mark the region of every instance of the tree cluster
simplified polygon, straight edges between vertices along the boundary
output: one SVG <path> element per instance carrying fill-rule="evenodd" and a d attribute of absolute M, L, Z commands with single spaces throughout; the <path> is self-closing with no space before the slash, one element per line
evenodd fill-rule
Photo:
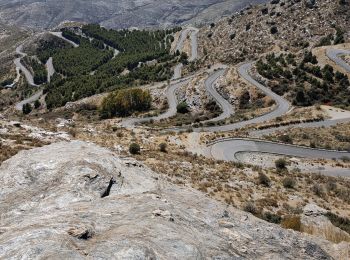
<path fill-rule="evenodd" d="M 145 51 L 147 52 L 154 51 L 163 51 L 170 48 L 171 43 L 174 39 L 171 34 L 180 29 L 176 28 L 172 30 L 157 30 L 153 31 L 143 30 L 118 30 L 107 29 L 95 24 L 90 24 L 83 26 L 82 31 L 84 34 L 95 39 L 100 40 L 109 46 L 110 46 L 123 52 L 137 52 L 137 53 Z"/>
<path fill-rule="evenodd" d="M 269 85 L 273 91 L 280 95 L 288 94 L 291 98 L 294 105 L 304 106 L 308 106 L 316 104 L 329 104 L 345 108 L 350 107 L 350 92 L 349 88 L 350 84 L 347 75 L 334 70 L 332 66 L 327 65 L 322 68 L 318 66 L 318 62 L 315 56 L 310 52 L 305 52 L 304 57 L 296 61 L 296 57 L 290 54 L 286 55 L 282 54 L 278 56 L 274 54 L 267 55 L 265 59 L 259 60 L 256 65 L 258 72 L 264 77 L 270 80 Z"/>
<path fill-rule="evenodd" d="M 96 47 L 88 42 L 83 42 L 79 47 L 75 48 L 62 49 L 53 55 L 53 64 L 57 72 L 58 72 L 66 76 L 74 76 L 83 74 L 87 74 L 95 70 L 100 66 L 110 60 L 113 56 L 113 51 L 109 50 L 101 50 L 100 48 Z"/>
<path fill-rule="evenodd" d="M 53 54 L 60 50 L 61 49 L 65 49 L 74 48 L 69 43 L 62 39 L 57 37 L 52 38 L 47 40 L 43 40 L 45 39 L 40 40 L 38 46 L 36 50 L 36 55 L 41 62 L 41 63 L 45 64 L 48 59 L 53 56 Z"/>
<path fill-rule="evenodd" d="M 96 94 L 108 91 L 155 82 L 164 81 L 170 79 L 172 75 L 171 69 L 177 61 L 177 57 L 169 53 L 169 49 L 167 44 L 165 44 L 164 39 L 168 39 L 173 40 L 171 33 L 177 30 L 155 31 L 151 32 L 147 31 L 139 31 L 135 30 L 131 31 L 125 30 L 120 31 L 108 30 L 95 25 L 83 26 L 83 33 L 92 39 L 91 41 L 81 36 L 77 35 L 73 37 L 74 32 L 66 31 L 71 40 L 76 37 L 76 41 L 80 44 L 78 48 L 56 48 L 53 54 L 53 61 L 56 71 L 65 77 L 57 77 L 45 88 L 47 108 L 52 108 L 62 106 L 68 102 L 73 101 Z M 116 47 L 117 44 L 123 47 L 122 52 L 112 59 L 113 53 L 108 46 Z"/>
<path fill-rule="evenodd" d="M 127 116 L 135 112 L 147 111 L 150 109 L 152 100 L 150 93 L 141 89 L 123 89 L 110 93 L 103 101 L 100 110 L 100 114 L 102 118 L 110 118 L 117 115 L 120 116 Z"/>
<path fill-rule="evenodd" d="M 39 85 L 47 82 L 47 72 L 45 66 L 36 59 L 31 57 L 30 57 L 27 56 L 22 59 L 23 64 L 24 62 L 25 67 L 33 72 L 33 79 L 35 84 Z"/>

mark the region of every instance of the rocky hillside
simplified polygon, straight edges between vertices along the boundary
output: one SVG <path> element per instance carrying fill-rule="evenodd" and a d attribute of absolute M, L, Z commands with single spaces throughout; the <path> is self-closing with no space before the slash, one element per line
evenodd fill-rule
<path fill-rule="evenodd" d="M 251 60 L 256 59 L 258 55 L 270 51 L 284 51 L 288 50 L 293 52 L 313 47 L 317 45 L 338 43 L 335 39 L 346 41 L 350 37 L 348 29 L 350 26 L 350 1 L 346 0 L 319 0 L 315 1 L 307 0 L 273 0 L 268 4 L 249 7 L 239 13 L 223 19 L 219 23 L 214 23 L 202 29 L 200 42 L 202 54 L 209 64 L 214 61 L 218 61 L 229 63 L 235 63 L 250 59 Z M 326 36 L 331 36 L 334 40 L 329 42 Z"/>
<path fill-rule="evenodd" d="M 178 0 L 174 1 L 154 0 L 143 0 L 139 1 L 133 0 L 104 0 L 100 1 L 68 0 L 59 1 L 53 0 L 44 1 L 32 0 L 0 0 L 0 20 L 8 24 L 13 24 L 36 28 L 48 28 L 53 27 L 66 20 L 78 21 L 92 23 L 100 23 L 105 26 L 116 28 L 163 26 L 188 23 L 197 23 L 206 22 L 221 17 L 226 14 L 240 9 L 248 4 L 265 2 L 267 0 L 198 0 L 190 1 Z"/>
<path fill-rule="evenodd" d="M 2 215 L 0 230 L 0 258 L 36 258 L 87 259 L 93 258 L 106 259 L 114 258 L 131 259 L 227 259 L 239 258 L 280 259 L 286 258 L 307 259 L 345 259 L 349 250 L 348 245 L 343 243 L 335 245 L 320 239 L 308 237 L 292 231 L 284 230 L 275 225 L 269 224 L 241 211 L 224 205 L 205 196 L 200 192 L 171 185 L 136 161 L 118 158 L 110 151 L 92 144 L 77 141 L 58 143 L 28 151 L 23 151 L 2 164 L 0 168 L 0 208 Z"/>

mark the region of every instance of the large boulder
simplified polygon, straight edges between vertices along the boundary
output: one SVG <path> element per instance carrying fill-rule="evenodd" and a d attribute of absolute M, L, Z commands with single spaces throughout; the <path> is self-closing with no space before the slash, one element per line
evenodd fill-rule
<path fill-rule="evenodd" d="M 328 259 L 339 256 L 339 248 L 328 241 L 308 237 L 293 231 L 284 230 L 276 225 L 266 223 L 249 214 L 227 206 L 209 198 L 197 191 L 187 188 L 178 187 L 168 183 L 156 174 L 136 161 L 119 159 L 113 152 L 90 143 L 76 141 L 58 143 L 28 151 L 23 151 L 2 164 L 0 168 L 0 210 L 1 214 L 0 237 L 0 259 L 173 259 L 225 259 L 242 258 L 255 259 Z"/>

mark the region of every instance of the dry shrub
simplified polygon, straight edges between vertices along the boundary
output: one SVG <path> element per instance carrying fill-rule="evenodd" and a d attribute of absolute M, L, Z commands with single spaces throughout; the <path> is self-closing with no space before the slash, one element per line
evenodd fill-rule
<path fill-rule="evenodd" d="M 257 208 L 253 202 L 248 202 L 244 205 L 243 210 L 250 213 L 254 215 L 257 215 L 259 212 Z"/>
<path fill-rule="evenodd" d="M 300 216 L 296 216 L 295 215 L 291 216 L 285 216 L 282 221 L 281 224 L 282 227 L 288 229 L 292 229 L 296 231 L 301 231 L 301 221 Z"/>
<path fill-rule="evenodd" d="M 265 208 L 266 207 L 278 207 L 278 203 L 276 199 L 272 198 L 262 198 L 257 201 L 257 204 L 261 207 Z"/>

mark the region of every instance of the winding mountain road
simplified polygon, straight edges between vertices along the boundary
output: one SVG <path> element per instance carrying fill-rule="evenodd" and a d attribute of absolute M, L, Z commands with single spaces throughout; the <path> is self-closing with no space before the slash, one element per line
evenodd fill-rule
<path fill-rule="evenodd" d="M 121 126 L 126 128 L 130 128 L 138 124 L 139 124 L 151 121 L 151 120 L 155 121 L 159 121 L 173 116 L 176 115 L 177 111 L 177 102 L 178 104 L 177 98 L 175 93 L 177 89 L 186 84 L 189 82 L 189 79 L 185 79 L 172 84 L 166 89 L 166 96 L 168 101 L 168 105 L 169 107 L 167 111 L 157 116 L 152 117 L 138 118 L 129 118 L 121 122 Z"/>
<path fill-rule="evenodd" d="M 330 60 L 331 59 L 334 62 L 339 66 L 340 66 L 344 69 L 350 73 L 350 64 L 349 64 L 339 56 L 344 55 L 350 55 L 350 50 L 344 50 L 329 48 L 328 50 L 327 48 L 326 54 Z"/>
<path fill-rule="evenodd" d="M 40 90 L 38 91 L 34 94 L 28 98 L 23 100 L 15 105 L 16 110 L 21 111 L 22 111 L 23 105 L 30 103 L 32 103 L 39 99 L 43 94 L 43 90 Z"/>
<path fill-rule="evenodd" d="M 294 157 L 314 159 L 341 159 L 345 157 L 350 157 L 350 152 L 340 151 L 336 151 L 317 149 L 277 143 L 259 140 L 246 139 L 242 139 L 236 138 L 237 139 L 223 140 L 219 141 L 211 146 L 210 152 L 213 158 L 217 160 L 231 161 L 238 162 L 237 154 L 243 152 L 252 152 L 263 153 L 287 156 Z M 342 168 L 333 168 L 329 169 L 323 168 L 313 170 L 321 173 L 333 176 L 349 176 L 350 170 Z"/>
<path fill-rule="evenodd" d="M 23 47 L 23 45 L 21 45 L 16 48 L 16 53 L 22 56 L 14 60 L 15 66 L 16 64 L 16 69 L 21 70 L 25 76 L 25 77 L 29 85 L 36 87 L 40 87 L 38 85 L 34 83 L 33 75 L 30 72 L 21 62 L 21 59 L 27 56 L 27 54 L 22 51 Z M 22 111 L 23 105 L 30 103 L 32 103 L 39 99 L 43 94 L 43 90 L 39 90 L 31 96 L 23 100 L 15 105 L 15 109 L 19 111 Z M 50 57 L 47 62 L 46 65 L 48 76 L 48 82 L 50 82 L 52 76 L 55 72 L 54 65 L 53 67 L 52 57 Z M 64 40 L 73 45 L 75 48 L 80 46 L 75 43 L 69 40 L 62 36 L 62 32 L 51 32 L 49 33 Z"/>
<path fill-rule="evenodd" d="M 218 140 L 214 143 L 209 145 L 210 155 L 217 160 L 238 161 L 236 154 L 243 152 L 255 152 L 264 153 L 315 159 L 340 159 L 344 157 L 350 157 L 350 152 L 342 151 L 334 151 L 310 148 L 284 144 L 276 143 L 260 140 L 252 139 L 233 138 L 227 139 Z M 277 109 L 261 117 L 258 117 L 249 121 L 252 123 L 263 122 L 262 119 L 269 120 L 277 116 L 281 116 L 289 110 L 289 103 L 285 100 L 250 77 L 248 71 L 252 64 L 246 64 L 240 67 L 239 72 L 243 78 L 260 89 L 267 95 L 271 97 L 276 101 Z M 330 49 L 327 53 L 328 57 L 338 65 L 350 72 L 350 66 L 338 56 L 350 53 L 350 51 L 338 50 Z M 323 121 L 299 124 L 292 127 L 319 127 L 323 126 L 327 127 L 340 123 L 349 122 L 350 118 L 340 118 L 342 119 L 328 120 Z M 319 171 L 330 175 L 349 176 L 350 170 L 348 169 L 343 169 L 335 168 L 331 170 L 327 169 L 319 169 Z M 253 136 L 260 136 L 279 130 L 287 129 L 291 126 L 282 127 L 257 131 L 253 131 Z M 246 121 L 231 125 L 230 129 L 240 126 L 246 125 Z M 218 131 L 226 130 L 225 126 L 213 128 L 210 128 L 210 131 L 214 129 Z"/>
<path fill-rule="evenodd" d="M 261 130 L 257 130 L 250 132 L 250 135 L 254 137 L 261 137 L 265 135 L 271 134 L 277 131 L 280 131 L 293 128 L 302 128 L 323 127 L 329 127 L 337 125 L 337 124 L 346 123 L 350 122 L 350 117 L 345 117 L 347 118 L 335 119 L 328 119 L 321 121 L 316 122 L 300 123 L 295 125 L 283 126 L 265 129 Z"/>
<path fill-rule="evenodd" d="M 72 41 L 71 41 L 68 39 L 64 37 L 63 38 L 62 32 L 56 32 L 50 31 L 49 33 L 64 40 L 72 45 L 73 45 L 74 49 L 75 48 L 79 47 L 79 45 Z"/>
<path fill-rule="evenodd" d="M 208 146 L 211 156 L 217 160 L 238 161 L 236 154 L 243 152 L 255 152 L 316 159 L 340 159 L 343 157 L 350 157 L 350 152 L 333 151 L 303 147 L 278 143 L 255 139 L 233 138 L 235 139 L 228 139 L 218 140 Z M 252 119 L 231 124 L 219 126 L 196 128 L 194 132 L 222 132 L 229 131 L 241 128 L 251 124 L 256 124 L 271 120 L 284 115 L 290 110 L 291 106 L 288 101 L 260 83 L 250 75 L 250 71 L 254 64 L 252 61 L 241 65 L 238 69 L 240 76 L 248 82 L 256 87 L 274 100 L 276 104 L 272 111 Z M 144 118 L 130 118 L 120 122 L 123 127 L 131 128 L 138 124 L 152 120 L 157 121 L 171 117 L 176 115 L 177 98 L 176 93 L 177 89 L 189 82 L 191 77 L 181 78 L 182 64 L 178 64 L 174 69 L 174 76 L 171 83 L 166 90 L 166 97 L 168 101 L 169 109 L 164 113 L 157 116 Z M 217 122 L 229 118 L 234 112 L 233 106 L 219 94 L 215 87 L 217 80 L 226 72 L 226 67 L 221 67 L 211 73 L 205 82 L 205 87 L 208 94 L 213 97 L 223 112 L 217 117 L 207 121 Z M 182 30 L 175 50 L 182 51 L 189 32 L 191 41 L 191 56 L 188 61 L 194 61 L 198 58 L 197 41 L 198 29 L 190 27 Z M 350 51 L 329 49 L 326 54 L 330 59 L 345 69 L 350 72 L 350 65 L 340 58 L 340 55 L 350 54 Z M 320 122 L 305 123 L 297 125 L 297 127 L 326 126 L 334 125 L 338 123 L 350 121 L 350 118 L 343 118 L 334 120 L 327 120 Z M 20 110 L 24 104 L 33 102 L 42 96 L 42 90 L 29 98 L 17 104 L 16 109 Z M 31 74 L 20 62 L 20 57 L 17 61 L 18 65 L 25 75 L 29 83 L 33 83 Z M 55 71 L 52 65 L 52 57 L 47 62 L 49 80 Z M 289 127 L 281 127 L 279 128 L 256 131 L 254 134 L 258 136 L 277 129 L 286 129 Z M 52 32 L 50 33 L 71 43 L 74 47 L 78 47 L 78 45 L 64 38 L 60 32 Z M 22 46 L 19 46 L 16 51 L 23 57 L 27 55 L 21 51 Z M 334 168 L 334 174 L 341 170 Z"/>
<path fill-rule="evenodd" d="M 203 131 L 208 132 L 221 132 L 230 131 L 244 127 L 251 124 L 255 124 L 260 123 L 274 119 L 283 115 L 289 111 L 291 106 L 289 102 L 285 99 L 272 91 L 268 88 L 264 86 L 254 79 L 252 77 L 249 72 L 251 69 L 254 63 L 250 62 L 244 64 L 240 66 L 238 70 L 241 77 L 245 79 L 245 80 L 259 89 L 268 96 L 272 98 L 276 104 L 273 110 L 270 112 L 252 119 L 235 123 L 219 126 L 197 128 L 193 130 L 197 132 Z M 215 94 L 221 96 L 215 89 L 214 89 Z M 224 102 L 220 101 L 223 106 Z M 224 99 L 227 103 L 229 102 Z"/>
<path fill-rule="evenodd" d="M 340 151 L 335 151 L 318 149 L 314 149 L 305 147 L 283 144 L 272 142 L 260 140 L 247 139 L 241 138 L 234 138 L 229 140 L 222 140 L 218 141 L 212 145 L 211 152 L 215 159 L 222 160 L 233 161 L 237 161 L 236 154 L 240 152 L 258 152 L 265 153 L 287 155 L 285 156 L 303 157 L 316 159 L 320 158 L 329 159 L 340 159 L 345 156 L 350 157 L 350 152 Z"/>
<path fill-rule="evenodd" d="M 55 70 L 53 65 L 53 61 L 52 57 L 49 57 L 48 62 L 47 60 L 45 67 L 46 65 L 47 73 L 47 81 L 50 83 L 52 75 L 53 76 L 55 72 Z"/>
<path fill-rule="evenodd" d="M 193 27 L 189 27 L 189 28 L 184 29 L 180 34 L 175 50 L 180 52 L 183 50 L 185 41 L 186 40 L 189 33 L 190 33 L 191 45 L 191 56 L 189 57 L 189 61 L 191 62 L 196 60 L 197 58 L 198 60 L 198 49 L 197 36 L 199 31 L 198 29 Z M 174 71 L 174 75 L 172 79 L 173 80 L 180 79 L 182 76 L 182 71 L 183 65 L 182 63 L 175 65 Z"/>
<path fill-rule="evenodd" d="M 181 78 L 181 72 L 184 65 L 180 63 L 174 67 L 174 75 L 171 84 L 167 87 L 166 92 L 166 96 L 168 103 L 169 108 L 166 112 L 154 117 L 138 118 L 129 118 L 121 122 L 121 126 L 126 128 L 130 128 L 138 124 L 139 124 L 151 121 L 159 121 L 176 115 L 177 111 L 177 107 L 178 101 L 176 95 L 176 91 L 181 87 L 189 83 L 191 77 Z M 189 33 L 197 35 L 198 31 L 199 30 L 191 27 L 183 30 L 180 35 L 176 46 L 174 51 L 182 51 L 183 47 L 184 47 L 184 43 Z M 196 43 L 196 47 L 191 49 L 196 51 L 192 51 L 191 59 L 196 60 L 198 55 L 197 48 L 197 37 L 191 37 L 192 41 L 192 45 Z"/>
<path fill-rule="evenodd" d="M 189 29 L 191 32 L 190 39 L 191 37 L 191 55 L 189 59 L 190 62 L 192 62 L 198 59 L 198 36 L 199 30 L 197 28 L 191 27 Z"/>
<path fill-rule="evenodd" d="M 16 64 L 16 69 L 22 71 L 29 85 L 33 86 L 34 87 L 38 87 L 38 85 L 34 83 L 33 75 L 31 73 L 21 62 L 21 59 L 27 56 L 27 54 L 23 52 L 22 51 L 23 45 L 21 45 L 16 48 L 16 53 L 20 55 L 21 57 L 14 60 L 15 66 Z M 31 103 L 39 99 L 43 92 L 42 90 L 39 90 L 30 97 L 26 99 L 23 100 L 15 105 L 15 109 L 19 111 L 22 111 L 23 105 L 28 104 L 26 103 Z"/>
<path fill-rule="evenodd" d="M 207 92 L 215 101 L 220 107 L 222 109 L 222 113 L 217 117 L 203 122 L 203 123 L 210 122 L 217 122 L 225 119 L 230 117 L 230 116 L 234 114 L 234 110 L 232 105 L 224 98 L 218 93 L 215 87 L 217 80 L 224 75 L 226 69 L 219 69 L 219 70 L 210 75 L 205 82 L 205 87 Z"/>
<path fill-rule="evenodd" d="M 236 154 L 243 152 L 255 152 L 316 159 L 340 159 L 345 156 L 350 157 L 350 152 L 332 151 L 318 149 L 314 149 L 253 139 L 228 139 L 226 140 L 219 140 L 209 146 L 210 153 L 212 157 L 219 160 L 238 161 Z M 252 119 L 227 125 L 198 128 L 193 130 L 197 132 L 219 132 L 235 130 L 251 124 L 256 124 L 271 120 L 284 115 L 290 110 L 291 106 L 288 101 L 260 83 L 250 75 L 250 71 L 254 64 L 253 62 L 242 64 L 238 69 L 240 76 L 248 82 L 256 87 L 266 95 L 272 98 L 276 104 L 272 111 Z M 168 101 L 169 108 L 166 112 L 157 116 L 144 118 L 129 118 L 121 122 L 121 127 L 131 128 L 138 124 L 152 120 L 157 121 L 171 117 L 176 115 L 177 98 L 176 93 L 177 89 L 189 82 L 190 78 L 181 78 L 182 64 L 178 64 L 174 69 L 174 75 L 171 83 L 166 90 L 166 97 Z M 217 122 L 230 117 L 234 112 L 233 106 L 219 94 L 215 87 L 217 80 L 224 75 L 226 68 L 219 68 L 209 75 L 205 83 L 205 87 L 208 94 L 214 98 L 214 99 L 221 108 L 223 112 L 217 117 L 207 121 Z M 181 51 L 189 33 L 191 33 L 191 54 L 190 61 L 196 60 L 198 55 L 197 46 L 197 36 L 198 30 L 191 28 L 186 28 L 181 33 L 175 49 Z M 328 54 L 333 61 L 347 69 L 348 64 L 344 64 L 345 62 L 338 57 L 344 53 L 344 51 L 331 50 Z M 338 120 L 329 120 L 321 122 L 306 123 L 299 125 L 306 127 L 319 125 L 324 126 L 332 125 L 348 119 L 342 119 Z"/>
<path fill-rule="evenodd" d="M 188 27 L 181 31 L 176 47 L 175 46 L 175 51 L 179 51 L 180 52 L 183 50 L 185 41 L 186 41 L 188 35 L 190 34 L 191 44 L 191 56 L 189 57 L 189 61 L 193 61 L 197 59 L 198 57 L 198 48 L 197 37 L 199 30 L 196 28 L 192 27 Z"/>
<path fill-rule="evenodd" d="M 22 53 L 23 45 L 21 45 L 16 48 L 16 53 L 20 55 L 21 57 L 15 59 L 14 62 L 16 66 L 16 68 L 18 68 L 21 70 L 25 77 L 29 85 L 36 87 L 38 86 L 38 85 L 34 83 L 33 75 L 31 73 L 21 62 L 21 59 L 27 56 L 27 54 L 23 52 Z"/>

